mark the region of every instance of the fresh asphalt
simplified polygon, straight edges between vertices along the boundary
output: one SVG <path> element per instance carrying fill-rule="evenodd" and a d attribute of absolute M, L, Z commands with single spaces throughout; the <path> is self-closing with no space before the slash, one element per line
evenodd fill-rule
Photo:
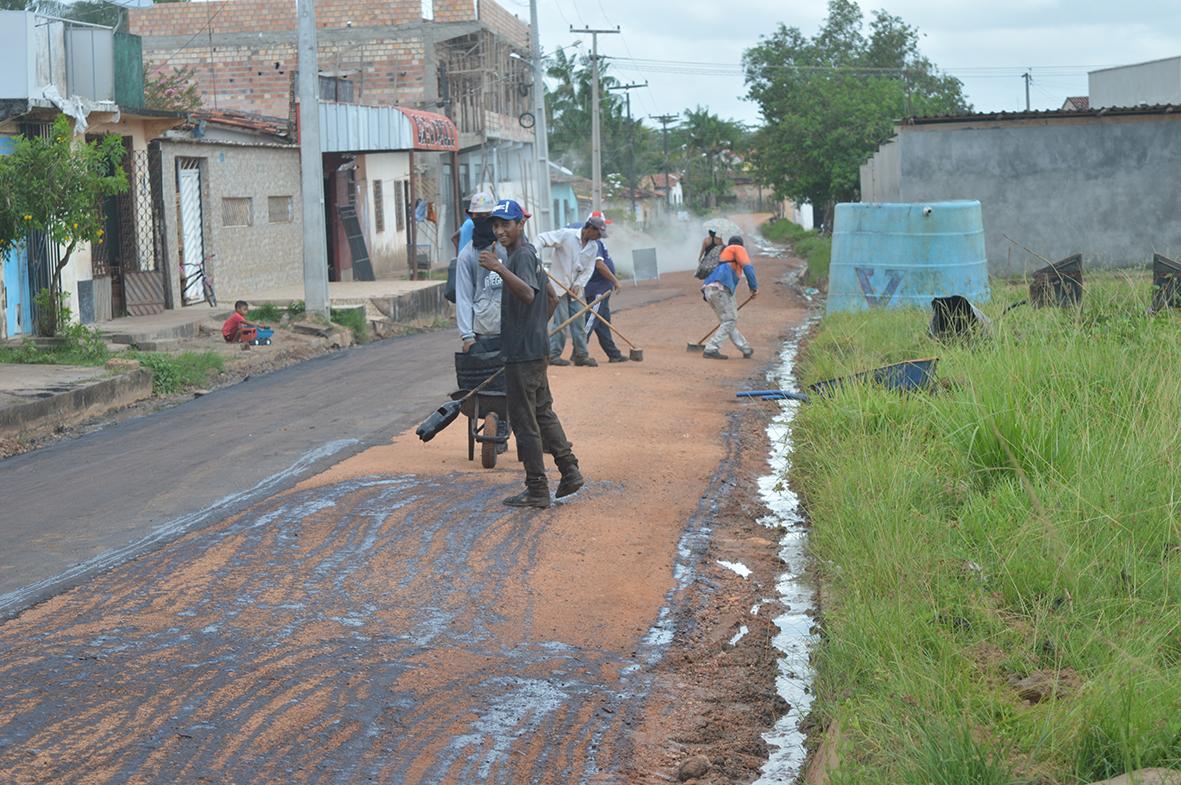
<path fill-rule="evenodd" d="M 451 357 L 459 341 L 450 329 L 379 342 L 323 356 L 219 390 L 186 403 L 0 462 L 0 618 L 8 617 L 91 576 L 211 521 L 221 520 L 373 444 L 383 442 L 423 420 L 456 386 Z"/>
<path fill-rule="evenodd" d="M 223 519 L 373 445 L 384 442 L 424 420 L 456 387 L 452 357 L 460 342 L 453 328 L 382 341 L 327 355 L 228 387 L 185 403 L 0 462 L 0 619 L 10 618 L 30 606 L 199 527 Z M 616 313 L 677 296 L 678 291 L 650 284 L 625 291 Z"/>

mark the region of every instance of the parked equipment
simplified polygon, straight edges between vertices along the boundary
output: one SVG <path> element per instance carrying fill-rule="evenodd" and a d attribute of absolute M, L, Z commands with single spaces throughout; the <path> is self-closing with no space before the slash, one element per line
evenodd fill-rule
<path fill-rule="evenodd" d="M 1081 304 L 1083 289 L 1082 260 L 1081 254 L 1076 254 L 1034 271 L 1030 285 L 1030 302 L 1036 307 L 1057 307 L 1062 308 L 1077 307 Z"/>
<path fill-rule="evenodd" d="M 1151 311 L 1156 312 L 1161 310 L 1181 308 L 1181 264 L 1158 253 L 1153 254 L 1153 294 Z"/>
<path fill-rule="evenodd" d="M 722 322 L 720 322 L 696 343 L 691 343 L 687 344 L 687 352 L 700 352 L 705 350 L 705 343 L 720 327 Z M 737 307 L 739 311 L 755 298 L 753 294 Z"/>

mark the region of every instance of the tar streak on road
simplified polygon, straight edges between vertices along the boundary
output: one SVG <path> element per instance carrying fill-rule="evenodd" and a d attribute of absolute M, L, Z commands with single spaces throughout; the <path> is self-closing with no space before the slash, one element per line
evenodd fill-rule
<path fill-rule="evenodd" d="M 553 513 L 507 512 L 497 500 L 517 486 L 402 476 L 364 479 L 288 493 L 103 575 L 0 626 L 0 772 L 5 783 L 506 783 L 579 783 L 616 770 L 628 754 L 626 732 L 648 685 L 635 659 L 546 639 L 533 631 L 529 577 L 537 562 L 539 536 Z M 636 658 L 652 657 L 638 639 Z"/>

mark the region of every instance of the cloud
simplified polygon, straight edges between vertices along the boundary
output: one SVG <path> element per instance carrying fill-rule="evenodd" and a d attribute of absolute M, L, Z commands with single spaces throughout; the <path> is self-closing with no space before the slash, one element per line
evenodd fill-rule
<path fill-rule="evenodd" d="M 921 50 L 937 64 L 963 80 L 970 101 L 981 111 L 1024 109 L 1024 82 L 1019 76 L 1024 67 L 1033 66 L 1032 102 L 1036 108 L 1057 108 L 1066 95 L 1087 94 L 1085 66 L 1131 63 L 1181 54 L 1181 3 L 1152 0 L 971 0 L 880 0 L 860 3 L 865 12 L 881 7 L 921 30 Z M 813 35 L 826 13 L 827 4 L 819 0 L 786 4 L 780 0 L 677 0 L 545 0 L 539 3 L 543 43 L 548 50 L 573 42 L 568 26 L 621 27 L 623 35 L 600 36 L 600 51 L 608 56 L 739 64 L 743 53 L 783 23 Z M 741 99 L 747 92 L 741 76 L 710 76 L 645 72 L 618 61 L 612 66 L 617 76 L 633 81 L 648 81 L 651 88 L 633 93 L 633 112 L 648 114 L 677 113 L 701 103 L 721 115 L 752 123 L 758 120 L 758 106 Z M 519 13 L 524 0 L 502 0 L 510 10 Z M 1077 66 L 1071 70 L 1046 66 Z M 983 71 L 983 67 L 1008 69 Z"/>

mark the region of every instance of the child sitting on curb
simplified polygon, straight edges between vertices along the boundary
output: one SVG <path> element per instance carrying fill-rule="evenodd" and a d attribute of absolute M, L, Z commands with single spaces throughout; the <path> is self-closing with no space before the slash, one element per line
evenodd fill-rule
<path fill-rule="evenodd" d="M 235 301 L 234 312 L 224 323 L 222 329 L 223 338 L 228 343 L 241 343 L 245 349 L 258 338 L 259 325 L 247 321 L 246 316 L 249 310 L 249 304 L 243 300 Z"/>

